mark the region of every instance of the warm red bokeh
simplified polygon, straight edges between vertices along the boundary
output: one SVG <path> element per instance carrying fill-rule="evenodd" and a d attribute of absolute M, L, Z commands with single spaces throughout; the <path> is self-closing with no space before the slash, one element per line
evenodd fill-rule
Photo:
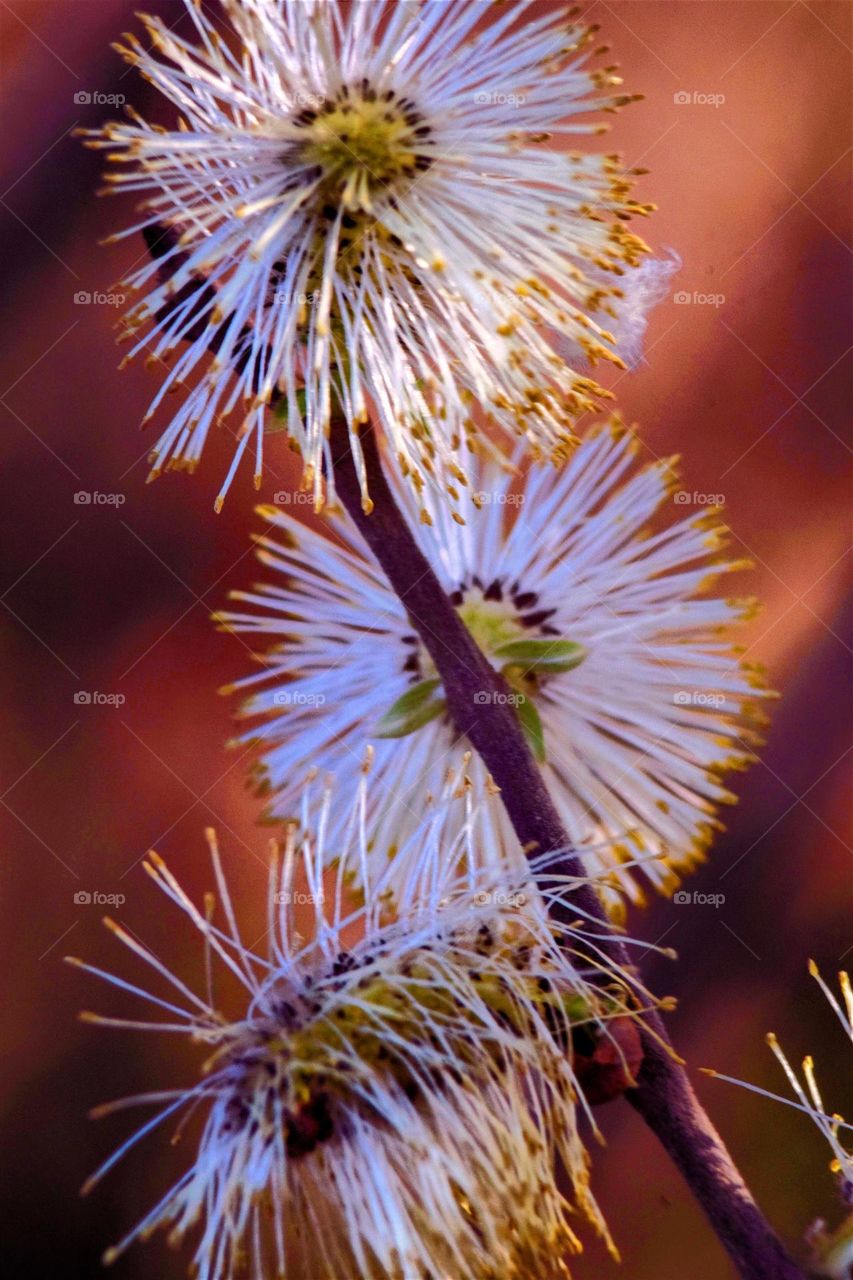
<path fill-rule="evenodd" d="M 8 1221 L 4 1249 L 12 1273 L 97 1277 L 97 1257 L 150 1203 L 180 1158 L 154 1139 L 80 1207 L 76 1187 L 128 1129 L 127 1116 L 90 1125 L 85 1110 L 104 1098 L 191 1077 L 191 1055 L 75 1024 L 80 1004 L 122 1012 L 127 1003 L 61 967 L 66 950 L 111 967 L 125 958 L 98 926 L 99 909 L 74 903 L 77 890 L 126 894 L 120 918 L 189 973 L 199 965 L 138 863 L 152 843 L 197 892 L 208 885 L 202 827 L 215 824 L 248 914 L 259 913 L 265 842 L 239 753 L 225 754 L 233 707 L 214 691 L 247 667 L 242 641 L 216 634 L 206 615 L 255 576 L 249 539 L 256 496 L 242 476 L 218 519 L 210 508 L 227 460 L 229 439 L 213 441 L 196 478 L 168 477 L 145 489 L 145 444 L 136 431 L 158 376 L 140 365 L 118 374 L 111 307 L 74 304 L 75 291 L 107 291 L 143 250 L 140 243 L 99 250 L 95 242 L 131 215 L 127 205 L 93 199 L 100 161 L 69 135 L 74 125 L 98 123 L 110 110 L 74 101 L 81 92 L 122 93 L 143 108 L 151 96 L 107 46 L 132 20 L 130 0 L 11 0 L 3 6 L 3 245 L 8 255 L 0 379 L 4 433 L 0 650 L 7 679 L 2 747 L 4 967 L 7 977 L 4 1083 Z M 629 922 L 634 934 L 679 948 L 679 965 L 648 957 L 648 982 L 681 997 L 673 1035 L 688 1060 L 778 1088 L 781 1077 L 762 1040 L 772 1026 L 795 1058 L 815 1052 L 829 1105 L 844 1108 L 840 1034 L 805 974 L 809 954 L 831 975 L 851 948 L 851 867 L 843 780 L 849 700 L 849 616 L 843 610 L 850 474 L 843 391 L 849 383 L 849 6 L 841 3 L 616 1 L 588 6 L 622 65 L 627 86 L 647 99 L 616 118 L 611 146 L 653 171 L 641 189 L 661 210 L 643 229 L 656 248 L 675 247 L 684 264 L 674 285 L 690 302 L 664 301 L 652 320 L 644 368 L 611 379 L 626 418 L 639 421 L 650 456 L 682 452 L 685 490 L 724 494 L 734 541 L 757 565 L 737 589 L 766 601 L 745 642 L 783 692 L 762 763 L 736 784 L 743 798 L 695 887 L 726 896 L 721 908 L 658 903 Z M 685 1187 L 629 1108 L 618 1101 L 600 1113 L 609 1146 L 596 1157 L 595 1186 L 621 1246 L 630 1280 L 722 1280 L 732 1272 Z M 763 1206 L 794 1247 L 813 1216 L 835 1213 L 826 1151 L 799 1116 L 700 1076 L 697 1085 Z M 119 1277 L 179 1277 L 185 1265 L 158 1241 L 118 1264 Z M 274 447 L 261 498 L 293 482 L 290 457 Z M 620 1274 L 593 1245 L 576 1267 L 581 1280 Z M 74 705 L 76 689 L 123 693 L 122 708 Z M 122 492 L 122 508 L 74 505 L 76 490 Z M 152 5 L 179 23 L 179 0 Z"/>

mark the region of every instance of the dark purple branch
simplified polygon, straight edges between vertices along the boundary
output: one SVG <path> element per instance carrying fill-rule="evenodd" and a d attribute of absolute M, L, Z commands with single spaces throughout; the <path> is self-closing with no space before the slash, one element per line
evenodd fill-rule
<path fill-rule="evenodd" d="M 523 735 L 510 699 L 504 697 L 484 699 L 481 695 L 508 694 L 510 688 L 486 659 L 449 600 L 400 513 L 384 475 L 371 428 L 361 435 L 373 512 L 368 516 L 362 512 L 360 491 L 353 466 L 349 465 L 350 449 L 346 423 L 337 422 L 332 425 L 331 448 L 335 464 L 335 489 L 411 617 L 413 624 L 438 668 L 450 715 L 458 731 L 465 736 L 483 758 L 502 792 L 502 798 L 521 843 L 532 853 L 565 849 L 568 845 L 566 834 Z M 593 890 L 584 886 L 578 890 L 578 904 L 598 914 L 597 897 Z M 575 859 L 570 870 L 582 875 L 584 870 Z"/>
<path fill-rule="evenodd" d="M 477 699 L 476 693 L 509 692 L 501 676 L 490 665 L 465 627 L 398 509 L 383 470 L 373 430 L 368 428 L 361 436 L 373 512 L 364 514 L 345 421 L 334 421 L 330 432 L 337 493 L 401 600 L 438 671 L 453 723 L 482 757 L 493 778 L 522 846 L 531 853 L 567 850 L 561 870 L 570 875 L 583 872 L 508 699 Z M 663 1022 L 656 1012 L 646 1016 L 646 1027 L 641 1031 L 643 1055 L 637 1086 L 625 1095 L 656 1135 L 686 1179 L 743 1280 L 801 1280 L 804 1274 L 790 1258 L 756 1205 L 722 1141 L 696 1097 L 686 1073 L 671 1050 Z M 572 896 L 575 905 L 601 922 L 600 944 L 614 965 L 630 969 L 631 960 L 619 938 L 610 933 L 598 896 L 589 885 L 580 885 Z"/>

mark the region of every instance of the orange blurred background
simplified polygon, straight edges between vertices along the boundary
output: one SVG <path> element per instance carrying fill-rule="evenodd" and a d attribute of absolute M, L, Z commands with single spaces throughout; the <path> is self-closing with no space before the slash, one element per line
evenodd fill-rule
<path fill-rule="evenodd" d="M 5 830 L 1 893 L 7 1021 L 3 1059 L 4 1251 L 9 1275 L 98 1276 L 98 1256 L 142 1215 L 183 1161 L 162 1136 L 148 1140 L 86 1202 L 77 1200 L 78 1185 L 131 1129 L 127 1114 L 92 1124 L 86 1110 L 103 1099 L 191 1079 L 194 1057 L 176 1046 L 79 1026 L 78 1007 L 130 1014 L 130 1000 L 62 967 L 64 952 L 141 977 L 78 893 L 124 894 L 118 917 L 187 976 L 196 975 L 201 951 L 141 871 L 140 859 L 152 844 L 197 894 L 210 885 L 202 828 L 218 827 L 231 880 L 250 918 L 259 918 L 267 833 L 255 826 L 260 804 L 244 789 L 245 759 L 225 749 L 235 707 L 215 690 L 248 668 L 242 639 L 216 633 L 207 615 L 255 577 L 250 540 L 254 503 L 295 482 L 291 456 L 274 441 L 261 495 L 241 471 L 219 518 L 211 508 L 230 455 L 230 436 L 212 438 L 196 478 L 169 476 L 145 488 L 147 440 L 137 430 L 158 378 L 141 364 L 116 372 L 115 307 L 75 302 L 75 294 L 107 292 L 144 250 L 140 241 L 99 249 L 96 241 L 131 220 L 131 204 L 94 199 L 101 160 L 70 135 L 115 113 L 85 95 L 123 94 L 145 114 L 153 96 L 108 47 L 135 19 L 126 0 L 3 0 L 0 9 L 3 91 L 2 249 L 7 258 L 0 352 L 5 471 L 0 512 L 0 664 L 5 677 L 0 814 Z M 680 951 L 678 964 L 648 956 L 644 974 L 652 988 L 679 996 L 672 1035 L 687 1059 L 779 1090 L 782 1076 L 762 1040 L 771 1027 L 795 1060 L 813 1051 L 829 1108 L 853 1110 L 841 1032 L 805 972 L 812 955 L 828 977 L 853 954 L 853 893 L 845 780 L 850 723 L 849 460 L 851 6 L 839 3 L 617 0 L 585 6 L 622 66 L 627 88 L 647 97 L 618 116 L 606 145 L 652 171 L 638 191 L 661 209 L 641 230 L 659 252 L 674 247 L 684 265 L 650 323 L 646 365 L 610 379 L 626 419 L 638 421 L 650 456 L 682 452 L 685 490 L 725 496 L 735 547 L 756 563 L 736 588 L 766 602 L 744 640 L 782 692 L 761 764 L 733 784 L 743 798 L 693 887 L 726 897 L 722 907 L 657 902 L 631 919 L 630 932 Z M 594 1244 L 575 1267 L 580 1280 L 624 1274 L 634 1280 L 722 1280 L 733 1271 L 669 1160 L 623 1102 L 600 1112 L 609 1145 L 595 1156 L 594 1186 L 625 1257 L 621 1273 Z M 825 1147 L 802 1117 L 701 1075 L 696 1085 L 765 1211 L 802 1259 L 801 1234 L 816 1215 L 838 1218 Z M 160 1239 L 132 1252 L 113 1269 L 122 1280 L 183 1276 L 189 1254 L 173 1255 Z M 77 690 L 123 695 L 123 705 L 76 705 Z M 123 495 L 123 505 L 75 504 L 78 490 Z M 149 6 L 183 29 L 179 0 Z"/>

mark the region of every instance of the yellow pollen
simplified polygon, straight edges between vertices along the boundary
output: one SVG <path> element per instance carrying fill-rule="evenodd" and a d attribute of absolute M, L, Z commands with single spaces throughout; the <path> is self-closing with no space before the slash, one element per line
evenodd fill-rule
<path fill-rule="evenodd" d="M 323 171 L 322 194 L 330 198 L 336 196 L 348 210 L 371 210 L 371 198 L 401 179 L 410 180 L 418 167 L 426 167 L 429 161 L 422 148 L 429 131 L 411 107 L 392 98 L 379 96 L 367 89 L 356 94 L 347 93 L 339 100 L 327 103 L 317 112 L 306 112 L 294 122 L 302 135 L 298 144 L 302 159 Z"/>

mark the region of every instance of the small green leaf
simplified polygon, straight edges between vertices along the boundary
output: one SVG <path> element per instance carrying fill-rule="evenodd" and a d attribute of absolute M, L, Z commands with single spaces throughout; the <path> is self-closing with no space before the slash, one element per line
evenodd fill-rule
<path fill-rule="evenodd" d="M 567 993 L 563 999 L 563 1012 L 570 1022 L 575 1023 L 588 1022 L 594 1014 L 588 999 L 577 993 Z"/>
<path fill-rule="evenodd" d="M 381 718 L 373 736 L 380 738 L 398 738 L 407 736 L 428 723 L 442 713 L 446 707 L 445 698 L 436 695 L 440 685 L 440 680 L 434 678 L 419 682 L 401 695 Z"/>
<path fill-rule="evenodd" d="M 395 714 L 405 714 L 417 708 L 427 701 L 440 685 L 440 678 L 433 677 L 419 682 L 406 690 L 395 702 L 386 714 L 388 716 Z"/>
<path fill-rule="evenodd" d="M 578 666 L 588 656 L 585 647 L 572 641 L 563 640 L 537 639 L 512 640 L 499 645 L 494 651 L 494 656 L 505 659 L 508 665 L 518 665 L 529 671 L 551 674 L 568 671 Z"/>
<path fill-rule="evenodd" d="M 289 414 L 289 397 L 283 393 L 272 408 L 271 413 L 268 417 L 264 429 L 266 434 L 273 434 L 287 430 L 287 422 Z M 296 390 L 296 398 L 300 413 L 304 419 L 307 406 L 307 391 L 303 388 Z"/>
<path fill-rule="evenodd" d="M 287 429 L 287 422 L 289 415 L 289 394 L 282 394 L 273 406 L 270 417 L 265 425 L 265 432 L 270 435 Z M 304 419 L 307 413 L 308 393 L 306 387 L 300 387 L 294 393 L 300 415 Z M 349 361 L 345 356 L 335 364 L 334 374 L 345 384 L 349 381 Z M 333 413 L 342 412 L 335 382 L 330 387 Z"/>
<path fill-rule="evenodd" d="M 516 713 L 525 736 L 537 762 L 541 764 L 546 762 L 546 754 L 544 738 L 544 731 L 539 713 L 533 701 L 522 694 L 517 694 Z"/>

